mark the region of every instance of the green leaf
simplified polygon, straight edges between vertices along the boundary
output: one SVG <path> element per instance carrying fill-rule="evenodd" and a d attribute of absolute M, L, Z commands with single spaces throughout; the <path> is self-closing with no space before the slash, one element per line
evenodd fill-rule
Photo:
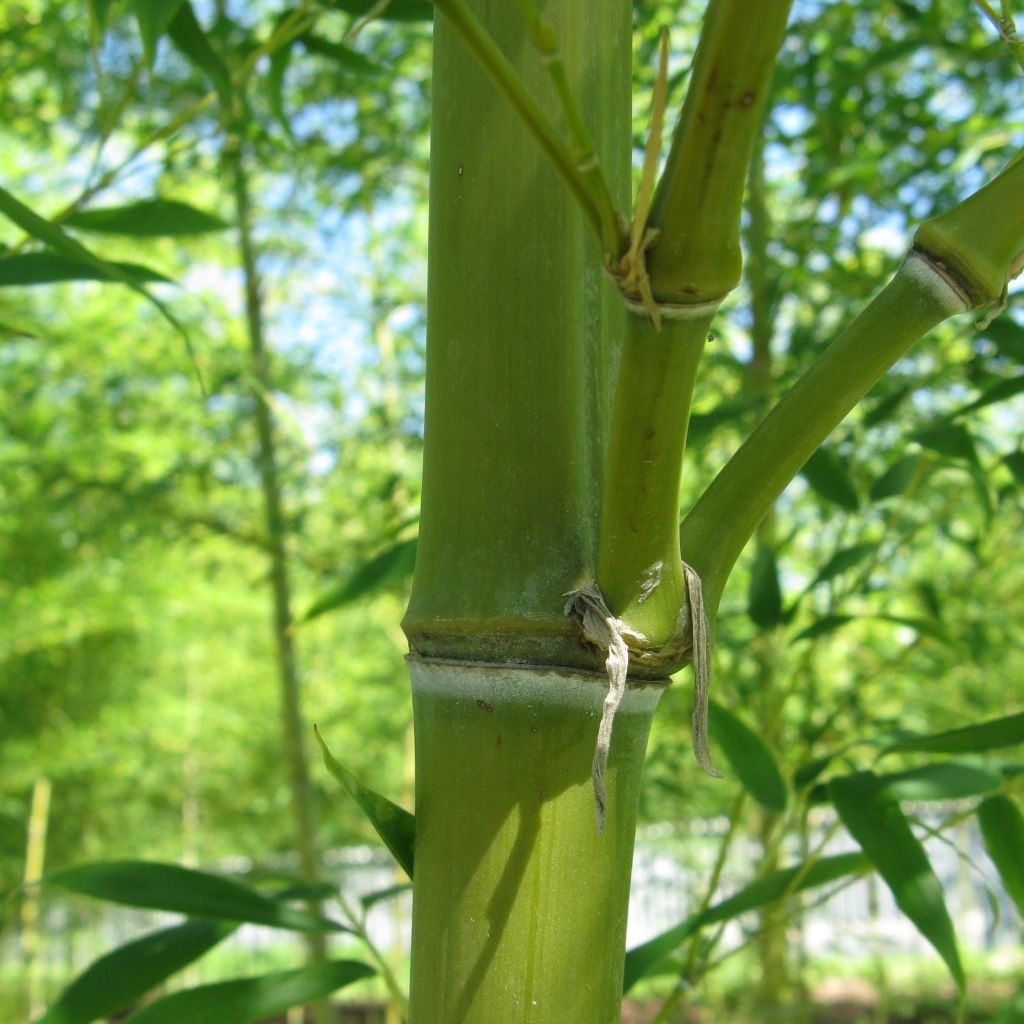
<path fill-rule="evenodd" d="M 63 255 L 68 256 L 91 265 L 110 279 L 124 283 L 148 300 L 183 337 L 197 377 L 202 385 L 202 379 L 188 333 L 166 305 L 152 294 L 138 279 L 118 265 L 102 259 L 65 233 L 61 227 L 42 218 L 4 189 L 0 187 L 0 212 L 23 230 Z"/>
<path fill-rule="evenodd" d="M 0 337 L 38 338 L 38 334 L 33 330 L 22 325 L 0 320 Z"/>
<path fill-rule="evenodd" d="M 145 266 L 129 263 L 111 263 L 121 274 L 120 277 L 86 260 L 53 252 L 45 251 L 24 253 L 0 259 L 0 286 L 27 286 L 72 281 L 100 281 L 122 283 L 124 274 L 137 281 L 161 283 L 174 283 L 169 279 Z"/>
<path fill-rule="evenodd" d="M 198 21 L 191 4 L 185 0 L 179 7 L 168 27 L 168 34 L 178 50 L 209 79 L 218 93 L 222 103 L 226 107 L 230 105 L 235 91 L 230 71 L 227 65 L 213 47 Z"/>
<path fill-rule="evenodd" d="M 784 622 L 783 605 L 776 560 L 773 549 L 768 545 L 758 543 L 751 572 L 748 593 L 748 614 L 754 623 L 764 629 L 770 629 Z"/>
<path fill-rule="evenodd" d="M 198 958 L 235 930 L 234 925 L 202 920 L 192 921 L 152 933 L 112 951 L 94 962 L 68 986 L 58 999 L 37 1022 L 37 1024 L 87 1024 L 100 1018 L 106 1018 L 130 1006 L 164 980 Z"/>
<path fill-rule="evenodd" d="M 912 436 L 921 446 L 944 456 L 962 460 L 977 465 L 979 460 L 973 437 L 967 428 L 959 424 L 941 423 L 915 432 Z"/>
<path fill-rule="evenodd" d="M 785 809 L 788 796 L 787 788 L 772 753 L 759 734 L 752 730 L 734 713 L 717 702 L 711 701 L 709 705 L 709 723 L 711 736 L 717 741 L 744 788 L 763 806 L 772 811 L 781 812 Z"/>
<path fill-rule="evenodd" d="M 803 764 L 794 771 L 793 784 L 796 790 L 803 790 L 813 783 L 828 767 L 836 755 L 831 753 L 817 758 Z"/>
<path fill-rule="evenodd" d="M 878 547 L 878 543 L 864 543 L 841 549 L 834 554 L 820 571 L 811 586 L 830 581 L 858 565 L 876 551 Z"/>
<path fill-rule="evenodd" d="M 1024 374 L 1000 381 L 987 389 L 975 400 L 957 410 L 953 415 L 959 416 L 1014 397 L 1024 392 Z"/>
<path fill-rule="evenodd" d="M 105 34 L 108 22 L 108 16 L 110 7 L 112 6 L 113 0 L 87 0 L 90 13 L 95 23 L 101 41 Z"/>
<path fill-rule="evenodd" d="M 971 763 L 944 762 L 926 765 L 903 772 L 878 776 L 878 781 L 890 795 L 901 801 L 955 800 L 990 793 L 1000 788 L 1003 782 L 1002 775 L 997 770 Z"/>
<path fill-rule="evenodd" d="M 265 81 L 270 109 L 290 142 L 294 140 L 291 124 L 284 109 L 284 79 L 292 57 L 294 40 L 279 47 L 270 54 L 268 68 Z M 290 16 L 290 12 L 286 12 L 277 22 Z"/>
<path fill-rule="evenodd" d="M 832 633 L 855 619 L 854 615 L 830 614 L 822 617 L 798 633 L 793 639 L 793 643 L 803 640 L 815 639 Z"/>
<path fill-rule="evenodd" d="M 300 35 L 299 40 L 308 52 L 329 58 L 344 70 L 366 77 L 380 75 L 384 72 L 381 66 L 364 55 L 340 43 L 334 43 L 311 32 Z"/>
<path fill-rule="evenodd" d="M 167 29 L 183 0 L 130 0 L 129 5 L 137 20 L 147 65 L 152 68 L 155 58 L 158 41 Z"/>
<path fill-rule="evenodd" d="M 906 737 L 882 751 L 882 755 L 897 752 L 946 753 L 951 754 L 976 753 L 1024 743 L 1024 713 L 1019 713 L 960 728 L 936 733 Z"/>
<path fill-rule="evenodd" d="M 860 504 L 860 499 L 852 482 L 849 470 L 845 463 L 833 450 L 821 447 L 811 457 L 800 472 L 811 487 L 822 497 L 849 511 L 858 511 Z"/>
<path fill-rule="evenodd" d="M 220 218 L 181 201 L 158 198 L 125 205 L 83 210 L 72 214 L 65 222 L 71 227 L 86 231 L 142 237 L 157 236 L 185 236 L 226 230 L 231 226 Z"/>
<path fill-rule="evenodd" d="M 93 897 L 124 905 L 181 913 L 185 915 L 259 924 L 308 932 L 351 931 L 342 925 L 304 910 L 288 907 L 228 879 L 171 864 L 135 861 L 108 861 L 74 866 L 45 876 L 45 883 Z"/>
<path fill-rule="evenodd" d="M 364 911 L 369 911 L 370 908 L 380 902 L 396 897 L 412 890 L 412 886 L 407 883 L 400 883 L 374 892 L 361 897 L 361 901 Z"/>
<path fill-rule="evenodd" d="M 1001 316 L 988 325 L 982 336 L 993 341 L 1000 355 L 1009 359 L 1024 363 L 1024 327 L 1008 316 Z"/>
<path fill-rule="evenodd" d="M 1013 900 L 1022 916 L 1024 916 L 1024 815 L 1016 801 L 1006 796 L 1001 795 L 989 798 L 980 804 L 977 810 L 978 819 L 987 851 L 998 871 L 1007 892 Z"/>
<path fill-rule="evenodd" d="M 271 973 L 255 977 L 216 983 L 174 993 L 147 1005 L 126 1019 L 125 1024 L 244 1024 L 282 1013 L 290 1008 L 322 998 L 347 985 L 373 976 L 376 972 L 369 965 L 355 961 L 330 961 L 294 970 Z"/>
<path fill-rule="evenodd" d="M 376 589 L 403 582 L 411 576 L 415 566 L 417 539 L 413 538 L 398 542 L 378 554 L 316 599 L 299 621 L 306 622 L 328 612 L 344 607 Z"/>
<path fill-rule="evenodd" d="M 921 456 L 909 455 L 900 458 L 894 463 L 874 482 L 869 493 L 870 498 L 874 503 L 903 494 L 907 489 L 919 471 L 919 466 L 922 471 L 926 468 L 926 461 Z"/>
<path fill-rule="evenodd" d="M 873 773 L 865 772 L 832 780 L 829 785 L 831 799 L 845 826 L 877 869 L 891 891 L 900 909 L 942 957 L 961 992 L 965 991 L 965 978 L 958 950 L 954 928 L 945 905 L 942 887 L 931 866 L 923 848 L 911 830 L 897 799 Z"/>
<path fill-rule="evenodd" d="M 1004 463 L 1010 471 L 1020 486 L 1024 486 L 1024 451 L 1016 451 L 1010 453 L 1004 457 Z"/>
<path fill-rule="evenodd" d="M 386 7 L 375 15 L 375 20 L 394 21 L 425 21 L 433 19 L 433 5 L 425 0 L 390 0 Z M 378 0 L 327 0 L 325 6 L 329 9 L 340 10 L 358 16 L 364 16 L 376 7 Z"/>
<path fill-rule="evenodd" d="M 626 953 L 623 991 L 627 992 L 642 978 L 694 934 L 707 925 L 722 923 L 781 899 L 790 894 L 802 892 L 866 870 L 871 866 L 869 860 L 859 852 L 818 859 L 809 866 L 802 864 L 773 872 L 764 878 L 752 883 L 733 896 L 713 906 Z"/>
<path fill-rule="evenodd" d="M 414 847 L 415 843 L 415 817 L 396 804 L 365 786 L 347 769 L 332 756 L 318 729 L 314 725 L 314 733 L 321 748 L 325 765 L 332 775 L 338 780 L 361 809 L 385 845 L 408 876 L 413 878 Z"/>
<path fill-rule="evenodd" d="M 864 425 L 868 427 L 874 426 L 893 417 L 898 408 L 911 393 L 913 389 L 909 387 L 902 387 L 891 394 L 881 399 L 869 410 L 864 415 Z"/>

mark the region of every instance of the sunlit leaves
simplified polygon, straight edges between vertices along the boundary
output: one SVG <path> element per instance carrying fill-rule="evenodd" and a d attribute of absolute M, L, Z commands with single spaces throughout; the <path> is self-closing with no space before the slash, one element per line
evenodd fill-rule
<path fill-rule="evenodd" d="M 330 961 L 298 969 L 216 983 L 174 993 L 149 1004 L 126 1018 L 125 1024 L 181 1024 L 186 1021 L 190 1024 L 247 1024 L 279 1014 L 289 1009 L 324 997 L 345 986 L 372 976 L 376 972 L 369 965 L 356 961 Z"/>
<path fill-rule="evenodd" d="M 853 483 L 848 465 L 832 448 L 821 447 L 811 457 L 801 471 L 810 486 L 822 497 L 848 511 L 855 512 L 860 508 L 860 499 Z"/>
<path fill-rule="evenodd" d="M 67 218 L 66 222 L 69 227 L 90 232 L 134 236 L 159 236 L 168 237 L 193 235 L 227 230 L 229 226 L 223 219 L 185 202 L 162 198 L 158 198 L 119 206 L 94 207 L 78 211 Z"/>
<path fill-rule="evenodd" d="M 156 283 L 171 283 L 168 278 L 156 271 L 139 264 L 114 262 L 106 266 L 98 266 L 93 262 L 75 256 L 47 251 L 22 253 L 0 259 L 0 286 L 25 286 L 56 283 L 70 281 L 94 281 L 117 282 L 122 280 L 122 275 L 137 281 Z"/>
<path fill-rule="evenodd" d="M 788 895 L 812 889 L 865 871 L 870 863 L 867 857 L 856 852 L 826 858 L 773 872 L 747 886 L 735 895 L 711 907 L 627 953 L 624 980 L 624 991 L 628 992 L 640 979 L 652 973 L 661 961 L 670 955 L 689 938 L 705 926 L 724 922 L 777 901 Z"/>
<path fill-rule="evenodd" d="M 966 983 L 952 922 L 946 907 L 942 888 L 919 841 L 914 835 L 900 807 L 898 800 L 878 777 L 866 772 L 833 780 L 829 786 L 831 799 L 845 826 L 877 869 L 892 892 L 898 906 L 942 957 L 962 992 Z"/>
<path fill-rule="evenodd" d="M 1024 917 L 1024 814 L 1016 801 L 1006 796 L 994 796 L 980 804 L 977 813 L 986 848 L 1001 877 L 1006 890 L 1014 901 L 1020 913 Z"/>
<path fill-rule="evenodd" d="M 885 753 L 904 752 L 960 754 L 958 753 L 977 753 L 1024 743 L 1024 713 L 1018 713 L 955 729 L 926 735 L 908 736 L 886 748 Z"/>
<path fill-rule="evenodd" d="M 417 542 L 416 537 L 394 543 L 358 567 L 349 575 L 330 588 L 313 602 L 302 617 L 303 622 L 314 619 L 328 612 L 338 610 L 383 587 L 403 583 L 411 576 L 415 565 Z"/>
<path fill-rule="evenodd" d="M 135 861 L 106 861 L 78 865 L 49 874 L 44 880 L 47 884 L 119 904 L 238 922 L 248 922 L 301 931 L 346 931 L 344 926 L 306 911 L 287 906 L 226 878 L 170 864 Z"/>
<path fill-rule="evenodd" d="M 314 727 L 316 739 L 320 745 L 325 765 L 358 805 L 385 845 L 408 876 L 413 877 L 415 837 L 415 819 L 413 815 L 363 784 L 331 754 L 318 729 Z"/>
<path fill-rule="evenodd" d="M 744 788 L 765 808 L 777 812 L 782 812 L 786 807 L 788 795 L 787 788 L 771 751 L 760 735 L 751 728 L 736 714 L 715 701 L 710 701 L 709 706 L 709 724 L 711 737 L 718 743 Z"/>
<path fill-rule="evenodd" d="M 182 0 L 130 0 L 130 7 L 136 18 L 147 62 L 151 67 L 154 62 L 159 39 L 166 31 L 181 4 Z"/>
<path fill-rule="evenodd" d="M 36 1024 L 88 1024 L 100 1018 L 107 1018 L 130 1006 L 164 980 L 201 956 L 233 931 L 235 926 L 218 922 L 197 920 L 158 931 L 116 949 L 97 960 L 72 982 Z"/>

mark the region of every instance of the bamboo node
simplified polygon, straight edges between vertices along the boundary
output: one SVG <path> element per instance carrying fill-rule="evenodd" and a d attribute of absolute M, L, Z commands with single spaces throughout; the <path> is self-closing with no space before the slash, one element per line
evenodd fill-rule
<path fill-rule="evenodd" d="M 609 686 L 603 705 L 592 767 L 597 833 L 603 835 L 607 806 L 606 771 L 615 716 L 625 694 L 631 653 L 640 662 L 683 648 L 690 650 L 694 671 L 694 699 L 691 725 L 694 756 L 701 770 L 711 778 L 723 778 L 711 760 L 708 732 L 708 707 L 711 676 L 711 642 L 700 577 L 692 567 L 682 562 L 686 591 L 673 636 L 658 652 L 643 647 L 646 637 L 631 628 L 610 611 L 596 582 L 592 581 L 565 595 L 564 614 L 575 622 L 584 641 L 606 652 L 606 669 Z M 663 563 L 655 563 L 648 570 L 652 591 L 660 580 Z"/>

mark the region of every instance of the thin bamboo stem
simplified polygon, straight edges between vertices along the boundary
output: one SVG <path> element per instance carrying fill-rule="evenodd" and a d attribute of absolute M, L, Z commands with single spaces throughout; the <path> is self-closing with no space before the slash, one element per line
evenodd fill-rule
<path fill-rule="evenodd" d="M 892 280 L 770 412 L 721 471 L 685 519 L 681 528 L 681 553 L 702 577 L 709 614 L 716 608 L 727 577 L 750 536 L 778 496 L 820 444 L 876 382 L 917 339 L 949 317 L 968 308 L 962 298 L 923 258 L 913 254 L 900 268 Z"/>
<path fill-rule="evenodd" d="M 783 39 L 792 0 L 763 0 L 754 10 L 746 0 L 710 0 L 682 111 L 664 171 L 651 207 L 649 224 L 660 232 L 647 254 L 647 267 L 653 293 L 658 301 L 693 302 L 720 299 L 739 283 L 741 267 L 740 214 L 750 153 L 759 129 L 775 61 Z"/>
<path fill-rule="evenodd" d="M 611 611 L 644 637 L 651 648 L 662 647 L 675 632 L 684 592 L 678 533 L 679 492 L 690 408 L 699 361 L 717 305 L 710 304 L 663 319 L 661 331 L 654 327 L 643 312 L 627 312 L 627 325 L 616 390 L 603 495 L 596 580 Z"/>
<path fill-rule="evenodd" d="M 265 337 L 262 292 L 252 225 L 253 217 L 244 146 L 244 123 L 237 121 L 228 139 L 225 153 L 235 199 L 240 255 L 243 269 L 246 323 L 249 340 L 250 372 L 259 386 L 254 389 L 255 406 L 254 414 L 258 445 L 257 466 L 261 483 L 270 566 L 270 577 L 273 605 L 272 629 L 277 657 L 285 745 L 294 819 L 294 835 L 304 879 L 313 882 L 320 876 L 320 860 L 316 844 L 316 821 L 305 744 L 308 731 L 302 715 L 299 670 L 292 628 L 291 587 L 286 544 L 287 530 L 284 514 L 273 419 L 266 395 L 272 383 Z M 313 962 L 326 960 L 326 937 L 313 932 L 307 938 Z M 313 1004 L 318 1024 L 328 1024 L 328 1007 L 325 1000 Z"/>

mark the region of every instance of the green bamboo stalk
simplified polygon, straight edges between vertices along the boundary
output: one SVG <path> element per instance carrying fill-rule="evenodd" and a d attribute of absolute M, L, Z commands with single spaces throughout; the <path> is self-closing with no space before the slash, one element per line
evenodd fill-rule
<path fill-rule="evenodd" d="M 568 193 L 512 107 L 490 83 L 443 13 L 436 21 L 428 298 L 429 309 L 422 517 L 413 592 L 404 625 L 412 649 L 424 655 L 494 661 L 506 658 L 543 664 L 598 666 L 602 658 L 584 648 L 563 612 L 563 595 L 593 576 L 611 384 L 622 327 L 621 301 L 603 277 L 601 254 Z M 624 209 L 629 186 L 630 100 L 630 5 L 616 0 L 594 19 L 586 0 L 568 0 L 551 13 L 569 77 L 583 105 L 614 198 Z M 559 102 L 516 5 L 481 1 L 476 13 L 497 45 L 521 67 L 524 85 L 549 110 Z"/>
<path fill-rule="evenodd" d="M 564 670 L 458 663 L 410 658 L 417 743 L 417 833 L 410 1016 L 411 1024 L 493 1024 L 498 1021 L 537 1024 L 617 1024 L 620 1018 L 623 949 L 638 792 L 650 723 L 662 686 L 631 687 L 619 709 L 608 773 L 608 815 L 605 835 L 596 835 L 590 761 L 607 683 L 603 676 Z"/>
<path fill-rule="evenodd" d="M 403 624 L 410 643 L 415 712 L 417 829 L 410 1019 L 413 1024 L 491 1024 L 499 1020 L 541 1024 L 612 1024 L 619 1016 L 629 872 L 643 750 L 658 688 L 630 686 L 618 716 L 607 774 L 608 808 L 604 835 L 597 835 L 591 768 L 608 679 L 601 670 L 605 655 L 584 645 L 564 610 L 565 594 L 594 578 L 612 381 L 624 325 L 620 298 L 602 273 L 604 254 L 590 235 L 591 226 L 505 90 L 495 88 L 439 3 L 434 46 L 425 452 L 420 536 L 411 602 Z M 546 11 L 560 42 L 562 64 L 617 206 L 626 208 L 629 188 L 631 3 L 609 0 L 596 18 L 589 0 L 566 0 Z M 559 97 L 516 5 L 494 0 L 474 0 L 472 15 L 543 111 L 559 110 Z"/>

